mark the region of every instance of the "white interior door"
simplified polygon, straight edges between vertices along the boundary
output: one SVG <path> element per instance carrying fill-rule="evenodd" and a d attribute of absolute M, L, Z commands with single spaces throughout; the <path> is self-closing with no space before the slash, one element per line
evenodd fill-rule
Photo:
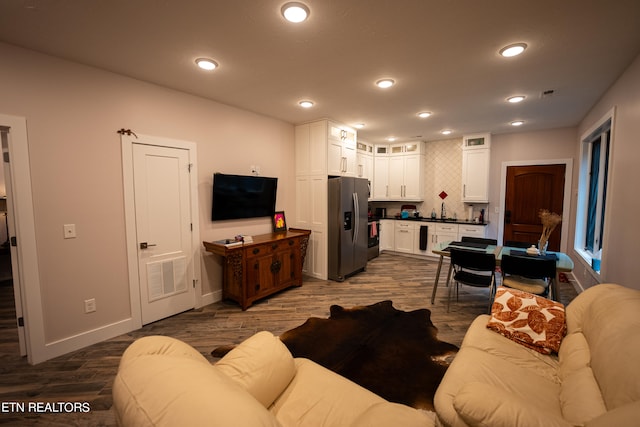
<path fill-rule="evenodd" d="M 195 304 L 195 278 L 193 269 L 191 203 L 189 150 L 177 148 L 139 144 L 133 144 L 133 167 L 136 231 L 138 254 L 138 267 L 142 323 L 147 324 L 193 308 Z"/>

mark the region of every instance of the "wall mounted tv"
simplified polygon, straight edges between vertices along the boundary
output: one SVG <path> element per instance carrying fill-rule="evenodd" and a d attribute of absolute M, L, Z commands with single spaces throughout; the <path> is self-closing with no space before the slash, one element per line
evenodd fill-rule
<path fill-rule="evenodd" d="M 272 216 L 275 211 L 277 183 L 277 178 L 269 177 L 234 175 L 215 173 L 213 177 L 213 192 L 212 221 Z"/>

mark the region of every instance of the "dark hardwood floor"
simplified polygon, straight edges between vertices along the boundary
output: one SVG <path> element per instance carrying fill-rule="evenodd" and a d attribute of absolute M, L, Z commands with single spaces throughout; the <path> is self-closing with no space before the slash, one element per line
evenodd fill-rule
<path fill-rule="evenodd" d="M 17 413 L 0 409 L 0 423 L 15 426 L 46 425 L 55 426 L 114 426 L 115 421 L 112 411 L 111 389 L 121 355 L 128 345 L 139 337 L 156 334 L 173 336 L 190 344 L 214 363 L 217 359 L 210 356 L 211 350 L 220 345 L 238 343 L 261 330 L 268 330 L 277 335 L 301 324 L 309 317 L 328 317 L 330 305 L 337 304 L 347 307 L 370 304 L 384 300 L 393 300 L 395 308 L 408 311 L 420 308 L 429 308 L 432 312 L 431 320 L 438 329 L 441 340 L 460 345 L 467 328 L 475 317 L 488 311 L 488 290 L 462 287 L 458 303 L 453 300 L 449 314 L 446 309 L 448 288 L 441 282 L 434 306 L 429 303 L 437 265 L 437 261 L 404 257 L 385 253 L 370 262 L 367 270 L 341 283 L 306 278 L 303 287 L 289 289 L 257 303 L 244 312 L 233 302 L 219 302 L 159 321 L 132 332 L 34 366 L 18 355 L 18 349 L 12 286 L 0 286 L 0 355 L 2 363 L 0 381 L 0 403 L 5 405 L 9 402 L 87 402 L 91 410 L 86 413 Z M 572 283 L 560 283 L 560 301 L 567 304 L 577 295 Z"/>

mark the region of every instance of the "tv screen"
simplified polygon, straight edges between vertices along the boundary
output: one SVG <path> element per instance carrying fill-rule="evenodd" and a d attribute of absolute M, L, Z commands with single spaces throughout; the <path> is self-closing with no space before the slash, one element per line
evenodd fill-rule
<path fill-rule="evenodd" d="M 212 221 L 272 216 L 275 211 L 277 183 L 277 178 L 269 177 L 233 175 L 217 173 L 213 175 Z"/>

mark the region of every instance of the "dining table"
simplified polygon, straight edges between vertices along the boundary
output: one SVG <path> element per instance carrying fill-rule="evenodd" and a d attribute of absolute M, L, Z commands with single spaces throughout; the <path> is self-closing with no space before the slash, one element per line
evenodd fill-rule
<path fill-rule="evenodd" d="M 431 299 L 431 304 L 435 304 L 434 303 L 443 263 L 445 257 L 450 258 L 450 248 L 456 248 L 477 251 L 494 254 L 496 258 L 496 266 L 500 266 L 501 259 L 504 254 L 522 256 L 541 256 L 539 255 L 526 255 L 526 249 L 521 248 L 472 242 L 450 241 L 443 241 L 434 245 L 432 249 L 433 253 L 439 255 L 439 259 Z M 545 256 L 555 256 L 556 260 L 556 276 L 552 284 L 552 298 L 558 300 L 558 287 L 559 273 L 570 272 L 574 269 L 574 263 L 568 255 L 562 252 L 554 251 L 547 251 Z M 448 288 L 452 270 L 452 265 L 449 263 L 446 285 Z"/>

